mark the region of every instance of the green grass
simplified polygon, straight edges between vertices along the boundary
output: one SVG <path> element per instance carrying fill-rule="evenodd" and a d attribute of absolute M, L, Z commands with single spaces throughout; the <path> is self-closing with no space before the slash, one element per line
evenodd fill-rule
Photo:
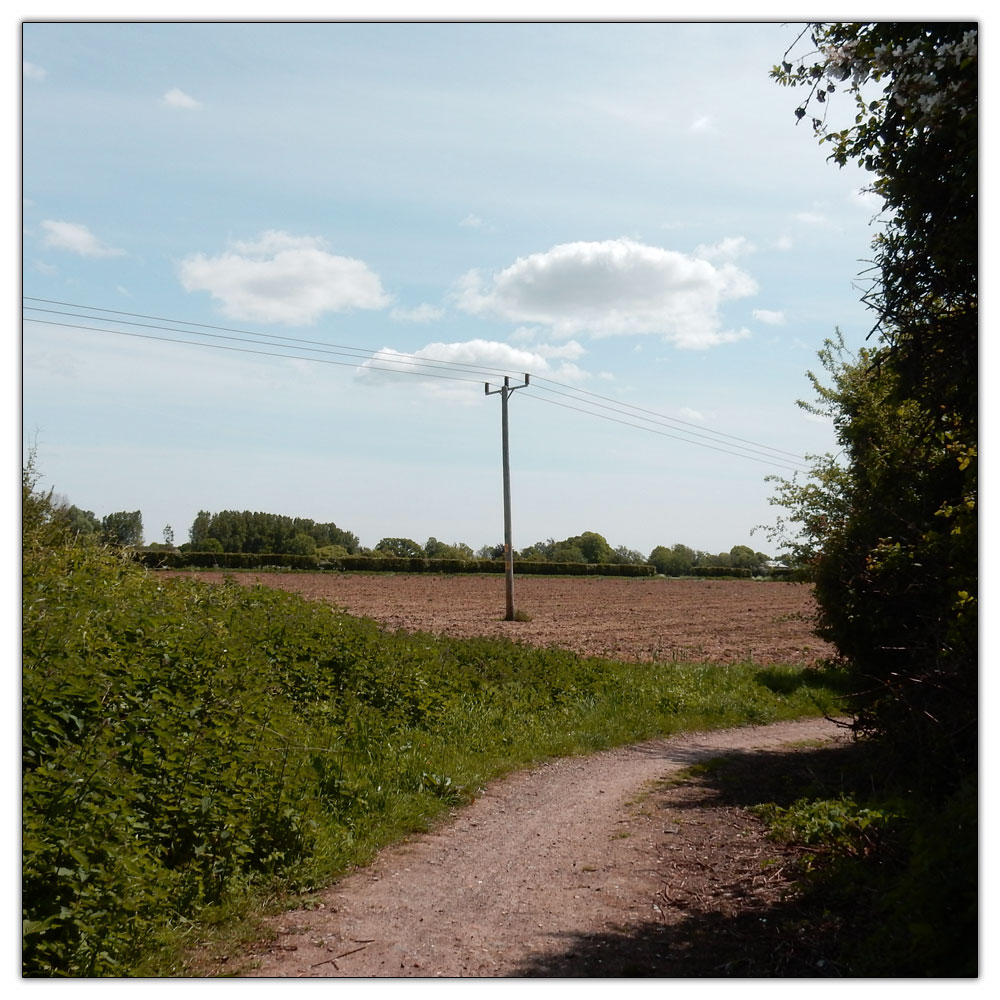
<path fill-rule="evenodd" d="M 494 639 L 461 640 L 380 631 L 375 624 L 280 591 L 157 577 L 106 549 L 69 544 L 59 538 L 43 508 L 41 520 L 25 527 L 23 657 L 23 972 L 31 976 L 179 975 L 188 945 L 238 924 L 257 909 L 323 885 L 388 842 L 428 825 L 497 776 L 547 757 L 585 752 L 683 730 L 757 724 L 836 710 L 836 676 L 777 665 L 621 664 Z"/>

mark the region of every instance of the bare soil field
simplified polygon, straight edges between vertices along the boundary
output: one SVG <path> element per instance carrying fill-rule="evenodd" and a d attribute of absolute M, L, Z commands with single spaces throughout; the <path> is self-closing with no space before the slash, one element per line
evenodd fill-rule
<path fill-rule="evenodd" d="M 386 628 L 457 636 L 502 636 L 538 646 L 559 646 L 582 654 L 637 661 L 777 662 L 803 664 L 832 656 L 833 648 L 811 633 L 816 608 L 810 584 L 737 580 L 586 578 L 524 576 L 515 580 L 515 608 L 531 620 L 506 623 L 504 577 L 484 575 L 469 576 L 198 571 L 182 574 L 213 581 L 228 576 L 246 585 L 259 584 L 296 592 L 309 599 L 325 601 L 352 614 L 373 619 Z"/>

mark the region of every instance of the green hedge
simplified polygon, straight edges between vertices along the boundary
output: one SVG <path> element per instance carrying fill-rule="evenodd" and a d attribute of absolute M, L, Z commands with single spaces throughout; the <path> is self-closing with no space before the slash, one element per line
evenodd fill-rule
<path fill-rule="evenodd" d="M 715 566 L 695 566 L 689 571 L 691 576 L 699 577 L 748 579 L 753 577 L 753 571 L 747 568 L 742 568 Z"/>
<path fill-rule="evenodd" d="M 133 551 L 133 557 L 147 567 L 173 569 L 194 568 L 254 569 L 267 567 L 306 570 L 317 570 L 323 567 L 320 560 L 314 556 L 273 553 L 234 553 L 163 551 Z"/>
<path fill-rule="evenodd" d="M 485 560 L 431 559 L 423 557 L 387 557 L 356 555 L 325 559 L 312 556 L 266 553 L 229 553 L 162 551 L 136 551 L 133 556 L 146 567 L 173 569 L 197 568 L 240 569 L 283 568 L 302 570 L 329 570 L 333 571 L 460 574 L 465 573 L 502 573 L 506 570 L 503 560 Z M 549 575 L 653 577 L 656 568 L 648 564 L 594 564 L 515 560 L 515 573 L 519 575 Z"/>

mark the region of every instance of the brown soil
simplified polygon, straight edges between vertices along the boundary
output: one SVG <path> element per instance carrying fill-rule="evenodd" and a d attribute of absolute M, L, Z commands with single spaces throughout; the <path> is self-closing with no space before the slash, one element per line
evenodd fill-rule
<path fill-rule="evenodd" d="M 726 580 L 520 577 L 515 580 L 515 607 L 531 620 L 506 622 L 504 580 L 499 576 L 474 575 L 466 576 L 310 573 L 242 573 L 200 572 L 187 575 L 216 580 L 228 575 L 243 583 L 255 583 L 293 591 L 373 619 L 388 628 L 460 636 L 504 636 L 539 646 L 555 645 L 584 654 L 631 660 L 684 660 L 731 662 L 751 659 L 760 662 L 807 663 L 832 656 L 832 648 L 812 634 L 812 620 L 816 609 L 811 586 L 804 584 Z"/>

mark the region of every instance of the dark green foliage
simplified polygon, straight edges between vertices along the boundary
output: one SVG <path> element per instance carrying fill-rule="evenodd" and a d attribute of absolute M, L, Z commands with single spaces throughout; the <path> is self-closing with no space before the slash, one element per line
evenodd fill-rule
<path fill-rule="evenodd" d="M 423 548 L 417 543 L 411 539 L 405 538 L 383 538 L 375 545 L 375 551 L 400 558 L 415 557 L 422 557 L 426 555 Z"/>
<path fill-rule="evenodd" d="M 194 568 L 244 569 L 281 568 L 304 570 L 319 570 L 323 564 L 316 556 L 275 553 L 227 553 L 220 550 L 206 551 L 150 549 L 131 553 L 134 560 L 149 568 L 175 569 Z"/>
<path fill-rule="evenodd" d="M 101 523 L 91 511 L 85 511 L 73 505 L 55 510 L 55 516 L 64 518 L 70 531 L 82 539 L 98 539 L 101 532 Z"/>
<path fill-rule="evenodd" d="M 721 566 L 694 566 L 689 571 L 690 575 L 696 577 L 723 578 L 742 578 L 747 579 L 752 578 L 753 573 L 752 569 Z"/>
<path fill-rule="evenodd" d="M 844 460 L 819 459 L 810 484 L 785 483 L 778 497 L 804 531 L 798 553 L 813 560 L 824 631 L 855 670 L 857 729 L 896 744 L 898 765 L 918 787 L 947 794 L 977 768 L 978 680 L 977 676 L 978 227 L 978 29 L 957 21 L 810 25 L 815 64 L 785 62 L 772 73 L 782 84 L 808 86 L 809 95 L 796 114 L 803 119 L 813 100 L 830 108 L 829 95 L 842 86 L 854 102 L 854 124 L 838 131 L 817 116 L 812 125 L 839 165 L 854 160 L 873 173 L 873 188 L 886 202 L 884 230 L 875 238 L 873 277 L 864 299 L 875 314 L 876 347 L 845 361 L 841 344 L 828 344 L 821 356 L 834 384 L 817 387 L 821 409 L 833 415 Z"/>
<path fill-rule="evenodd" d="M 834 912 L 856 913 L 855 939 L 840 961 L 857 976 L 930 977 L 968 977 L 977 975 L 978 861 L 974 845 L 977 809 L 975 785 L 967 782 L 941 803 L 911 796 L 885 797 L 885 791 L 873 792 L 880 782 L 873 776 L 866 789 L 827 798 L 803 797 L 786 806 L 766 802 L 751 809 L 769 825 L 772 838 L 803 846 L 803 899 L 815 899 Z M 855 783 L 862 786 L 863 773 Z"/>
<path fill-rule="evenodd" d="M 189 530 L 192 547 L 199 551 L 207 551 L 205 543 L 214 538 L 221 546 L 221 551 L 259 553 L 294 552 L 298 554 L 312 554 L 304 550 L 309 546 L 300 536 L 308 536 L 318 548 L 331 545 L 342 545 L 350 554 L 359 550 L 359 540 L 353 533 L 342 530 L 332 523 L 317 523 L 309 519 L 257 512 L 228 510 L 213 514 L 207 511 L 200 511 Z"/>
<path fill-rule="evenodd" d="M 135 560 L 150 568 L 177 569 L 193 568 L 244 569 L 273 568 L 303 570 L 329 570 L 349 572 L 425 573 L 459 574 L 474 573 L 503 574 L 506 568 L 502 560 L 495 560 L 351 555 L 339 556 L 309 556 L 274 553 L 224 553 L 220 551 L 205 552 L 182 550 L 146 550 L 133 553 Z M 655 575 L 655 568 L 647 564 L 605 564 L 538 562 L 524 562 L 515 559 L 515 572 L 519 575 L 572 575 L 646 577 Z"/>

